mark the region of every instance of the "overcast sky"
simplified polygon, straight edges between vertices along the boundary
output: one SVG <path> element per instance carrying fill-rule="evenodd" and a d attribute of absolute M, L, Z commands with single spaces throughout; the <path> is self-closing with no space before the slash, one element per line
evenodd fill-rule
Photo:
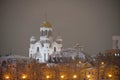
<path fill-rule="evenodd" d="M 48 20 L 52 25 L 54 30 L 53 34 L 56 39 L 56 35 L 61 35 L 63 39 L 63 44 L 64 48 L 73 47 L 75 43 L 79 43 L 80 45 L 84 46 L 84 51 L 89 54 L 95 54 L 105 50 L 113 48 L 112 47 L 112 36 L 115 35 L 120 35 L 120 1 L 118 0 L 0 0 L 0 54 L 4 54 L 11 53 L 15 54 L 28 55 L 29 45 L 29 40 L 31 36 L 35 36 L 38 40 L 40 35 L 39 29 L 41 23 L 44 19 L 44 14 L 47 14 L 47 18 Z"/>

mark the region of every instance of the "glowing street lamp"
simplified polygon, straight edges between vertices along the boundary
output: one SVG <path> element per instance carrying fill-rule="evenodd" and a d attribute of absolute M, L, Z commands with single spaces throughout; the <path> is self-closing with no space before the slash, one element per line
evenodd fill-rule
<path fill-rule="evenodd" d="M 6 78 L 4 79 L 10 79 L 10 76 L 8 75 L 3 76 Z"/>
<path fill-rule="evenodd" d="M 77 75 L 73 75 L 74 80 L 76 77 L 77 79 Z"/>
<path fill-rule="evenodd" d="M 80 64 L 83 62 L 79 61 L 79 65 Z"/>
<path fill-rule="evenodd" d="M 63 79 L 64 77 L 64 75 L 59 76 Z"/>
<path fill-rule="evenodd" d="M 104 65 L 104 62 L 101 62 L 102 65 Z"/>
<path fill-rule="evenodd" d="M 27 77 L 27 75 L 23 74 L 22 77 L 22 79 L 26 79 Z"/>
<path fill-rule="evenodd" d="M 47 74 L 46 79 L 49 79 L 51 77 L 48 75 Z"/>
<path fill-rule="evenodd" d="M 111 78 L 112 76 L 112 74 L 108 74 L 108 77 Z"/>
<path fill-rule="evenodd" d="M 87 75 L 87 78 L 90 78 L 90 75 Z"/>

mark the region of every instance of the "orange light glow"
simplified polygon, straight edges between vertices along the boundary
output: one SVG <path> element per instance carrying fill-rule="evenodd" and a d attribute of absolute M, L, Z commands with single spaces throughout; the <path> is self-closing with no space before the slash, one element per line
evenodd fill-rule
<path fill-rule="evenodd" d="M 64 75 L 61 75 L 61 78 L 64 78 Z"/>
<path fill-rule="evenodd" d="M 101 62 L 102 66 L 104 63 L 105 62 Z"/>
<path fill-rule="evenodd" d="M 24 73 L 22 76 L 22 79 L 26 79 L 27 77 Z"/>
<path fill-rule="evenodd" d="M 87 75 L 87 78 L 90 78 L 90 75 Z"/>
<path fill-rule="evenodd" d="M 108 77 L 112 77 L 112 75 L 110 74 L 108 74 Z"/>
<path fill-rule="evenodd" d="M 9 79 L 10 78 L 9 75 L 5 75 L 5 79 Z"/>
<path fill-rule="evenodd" d="M 51 76 L 47 75 L 46 78 L 49 79 L 50 77 Z"/>
<path fill-rule="evenodd" d="M 73 75 L 73 78 L 77 78 L 77 75 Z"/>

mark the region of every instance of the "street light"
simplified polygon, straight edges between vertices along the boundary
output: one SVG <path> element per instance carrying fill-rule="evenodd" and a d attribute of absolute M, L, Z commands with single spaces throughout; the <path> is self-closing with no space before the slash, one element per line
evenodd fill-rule
<path fill-rule="evenodd" d="M 4 78 L 6 79 L 10 79 L 10 76 L 9 75 L 5 75 Z"/>
<path fill-rule="evenodd" d="M 22 75 L 22 79 L 26 79 L 27 77 L 27 75 L 23 74 Z"/>
<path fill-rule="evenodd" d="M 76 77 L 77 79 L 77 75 L 73 75 L 74 80 Z"/>
<path fill-rule="evenodd" d="M 112 76 L 112 74 L 108 74 L 108 77 L 111 78 Z"/>
<path fill-rule="evenodd" d="M 104 62 L 101 62 L 102 65 L 104 65 Z"/>
<path fill-rule="evenodd" d="M 48 75 L 47 74 L 46 79 L 49 79 L 51 77 Z"/>
<path fill-rule="evenodd" d="M 87 75 L 87 78 L 90 78 L 90 75 Z"/>
<path fill-rule="evenodd" d="M 83 62 L 79 61 L 79 65 L 80 64 Z"/>
<path fill-rule="evenodd" d="M 59 76 L 63 79 L 64 77 L 64 75 Z"/>

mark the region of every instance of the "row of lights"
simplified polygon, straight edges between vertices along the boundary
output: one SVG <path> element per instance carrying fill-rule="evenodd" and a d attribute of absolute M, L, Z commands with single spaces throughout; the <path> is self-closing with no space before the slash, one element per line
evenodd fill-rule
<path fill-rule="evenodd" d="M 28 78 L 27 77 L 27 75 L 26 74 L 22 74 L 21 78 L 24 79 Z M 5 79 L 8 80 L 10 79 L 10 76 L 9 75 L 5 75 Z M 62 79 L 66 77 L 63 75 L 60 76 L 61 80 Z M 47 74 L 46 79 L 49 79 L 51 77 L 48 75 Z M 108 77 L 111 78 L 112 76 L 112 74 L 108 74 Z M 73 78 L 76 79 L 77 77 L 77 75 L 73 75 Z M 92 76 L 88 75 L 87 74 L 87 78 L 90 78 Z"/>
<path fill-rule="evenodd" d="M 28 78 L 26 77 L 28 76 L 24 74 L 23 73 L 21 78 L 24 79 Z M 10 79 L 10 76 L 9 75 L 5 75 L 5 79 Z M 48 79 L 51 77 L 48 75 L 45 77 Z M 63 79 L 65 76 L 63 75 L 59 76 Z M 73 75 L 73 78 L 77 78 L 77 75 Z"/>
<path fill-rule="evenodd" d="M 62 79 L 66 77 L 63 75 L 60 76 L 61 80 Z M 76 79 L 77 77 L 77 75 L 73 75 L 73 78 Z M 45 77 L 48 79 L 51 77 L 48 75 Z"/>
<path fill-rule="evenodd" d="M 27 77 L 27 75 L 26 74 L 22 74 L 21 78 L 24 79 L 28 78 Z M 10 79 L 10 75 L 6 75 L 3 77 L 7 80 L 9 80 Z"/>
<path fill-rule="evenodd" d="M 112 74 L 108 74 L 108 77 L 111 78 L 112 76 Z M 77 75 L 73 75 L 73 78 L 76 79 L 77 77 Z M 62 75 L 59 77 L 63 79 L 63 78 L 66 76 Z M 48 75 L 45 77 L 48 79 L 51 77 Z M 88 75 L 87 74 L 87 78 L 90 78 L 92 76 Z"/>

